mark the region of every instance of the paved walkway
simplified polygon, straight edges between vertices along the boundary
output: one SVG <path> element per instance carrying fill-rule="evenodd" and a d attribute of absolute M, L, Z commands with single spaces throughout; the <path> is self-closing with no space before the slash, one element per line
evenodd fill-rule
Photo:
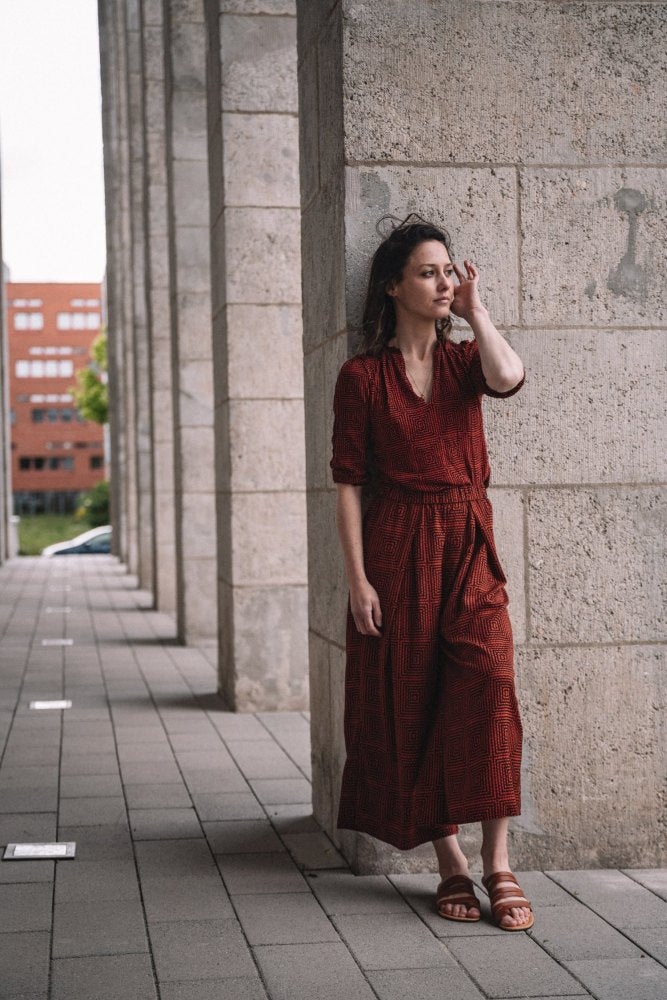
<path fill-rule="evenodd" d="M 667 994 L 667 870 L 518 872 L 537 912 L 531 933 L 508 934 L 491 926 L 485 900 L 483 921 L 473 926 L 441 920 L 432 908 L 437 875 L 355 877 L 310 816 L 309 713 L 230 714 L 215 694 L 215 675 L 205 652 L 174 646 L 170 619 L 149 609 L 149 600 L 113 557 L 67 557 L 50 560 L 20 558 L 0 569 L 0 823 L 0 845 L 22 841 L 76 841 L 76 858 L 56 861 L 0 861 L 0 997 L 27 1000 L 295 1000 L 471 1000 L 483 997 L 557 998 L 591 996 L 604 1000 L 664 1000 Z M 68 710 L 30 710 L 31 699 L 71 698 Z M 44 644 L 44 640 L 73 639 L 71 645 Z"/>

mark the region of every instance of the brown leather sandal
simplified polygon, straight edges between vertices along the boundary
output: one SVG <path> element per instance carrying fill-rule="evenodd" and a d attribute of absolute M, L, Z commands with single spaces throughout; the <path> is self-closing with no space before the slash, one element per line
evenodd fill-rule
<path fill-rule="evenodd" d="M 441 881 L 436 890 L 436 906 L 439 915 L 446 919 L 462 922 L 475 922 L 481 919 L 481 908 L 480 903 L 474 893 L 474 884 L 470 878 L 461 874 L 456 874 L 446 879 Z M 457 916 L 443 912 L 440 907 L 447 903 L 466 905 L 469 909 L 475 907 L 480 911 L 480 915 L 472 917 L 468 916 Z"/>
<path fill-rule="evenodd" d="M 494 922 L 500 929 L 508 931 L 517 931 L 526 930 L 533 926 L 534 920 L 531 902 L 524 896 L 515 876 L 510 871 L 499 871 L 482 878 L 482 882 L 488 892 Z M 528 907 L 531 911 L 528 920 L 521 924 L 509 925 L 501 924 L 501 920 L 514 907 Z M 497 887 L 503 882 L 512 882 L 512 886 Z"/>

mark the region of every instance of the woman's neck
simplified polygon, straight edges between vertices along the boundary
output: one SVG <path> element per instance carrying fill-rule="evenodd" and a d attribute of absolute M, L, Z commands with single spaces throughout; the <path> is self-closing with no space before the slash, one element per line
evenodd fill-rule
<path fill-rule="evenodd" d="M 437 343 L 437 338 L 435 328 L 432 326 L 419 330 L 412 329 L 409 331 L 397 329 L 389 342 L 390 346 L 398 347 L 405 356 L 413 358 L 418 361 L 422 361 L 431 355 Z"/>

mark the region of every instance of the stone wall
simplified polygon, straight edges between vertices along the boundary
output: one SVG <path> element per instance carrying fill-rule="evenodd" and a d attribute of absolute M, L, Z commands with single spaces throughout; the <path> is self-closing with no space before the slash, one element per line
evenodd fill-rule
<path fill-rule="evenodd" d="M 482 295 L 493 319 L 526 364 L 526 385 L 512 400 L 484 400 L 497 542 L 506 569 L 524 727 L 523 814 L 511 823 L 515 867 L 639 866 L 664 863 L 664 804 L 659 785 L 664 769 L 664 675 L 658 556 L 666 529 L 660 517 L 665 451 L 659 434 L 664 407 L 659 387 L 665 339 L 665 135 L 667 6 L 657 3 L 429 2 L 425 0 L 298 0 L 298 64 L 301 117 L 302 253 L 313 277 L 303 287 L 309 550 L 309 605 L 315 812 L 359 871 L 412 870 L 432 866 L 432 847 L 399 853 L 368 837 L 333 828 L 344 752 L 342 725 L 346 584 L 334 520 L 335 492 L 329 470 L 333 386 L 339 366 L 351 351 L 350 333 L 359 316 L 367 265 L 378 240 L 374 225 L 383 214 L 418 211 L 444 224 L 453 235 L 455 259 L 471 258 L 480 270 Z M 470 851 L 479 847 L 479 833 L 471 827 L 462 838 Z"/>

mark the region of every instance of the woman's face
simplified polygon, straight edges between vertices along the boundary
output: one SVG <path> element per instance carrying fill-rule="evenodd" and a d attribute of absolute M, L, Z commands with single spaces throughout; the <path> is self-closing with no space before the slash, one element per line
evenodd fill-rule
<path fill-rule="evenodd" d="M 447 250 L 443 243 L 433 240 L 428 240 L 417 245 L 407 260 L 401 281 L 387 289 L 394 299 L 397 314 L 402 311 L 409 315 L 427 320 L 443 319 L 449 315 L 455 287 L 455 273 Z"/>

